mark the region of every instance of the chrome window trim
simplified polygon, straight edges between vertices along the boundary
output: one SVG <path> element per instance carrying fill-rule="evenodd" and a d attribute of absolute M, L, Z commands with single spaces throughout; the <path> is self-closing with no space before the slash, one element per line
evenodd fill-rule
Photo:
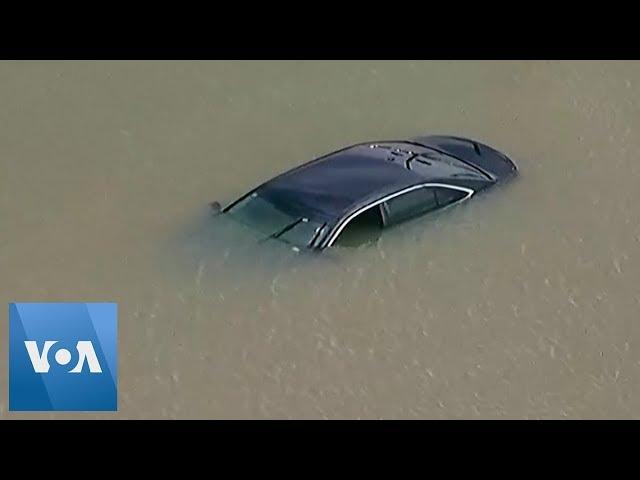
<path fill-rule="evenodd" d="M 389 200 L 399 196 L 421 188 L 434 187 L 448 188 L 453 190 L 462 191 L 468 193 L 465 197 L 442 208 L 446 208 L 451 205 L 467 200 L 476 192 L 469 188 L 460 186 L 440 183 L 424 183 L 422 184 L 414 185 L 385 196 L 371 203 L 364 206 L 353 212 L 339 222 L 337 226 L 331 234 L 326 242 L 325 248 L 331 247 L 342 231 L 349 223 L 354 218 L 365 211 Z"/>

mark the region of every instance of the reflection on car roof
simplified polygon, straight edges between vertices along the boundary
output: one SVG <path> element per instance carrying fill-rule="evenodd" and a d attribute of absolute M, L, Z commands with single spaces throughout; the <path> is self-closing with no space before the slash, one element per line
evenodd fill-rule
<path fill-rule="evenodd" d="M 405 168 L 404 162 L 390 161 L 388 157 L 389 152 L 381 151 L 366 145 L 360 145 L 318 159 L 277 177 L 259 188 L 258 193 L 265 198 L 294 215 L 306 216 L 312 215 L 318 218 L 331 219 L 341 216 L 355 205 L 375 194 L 382 194 L 426 181 L 425 177 Z"/>

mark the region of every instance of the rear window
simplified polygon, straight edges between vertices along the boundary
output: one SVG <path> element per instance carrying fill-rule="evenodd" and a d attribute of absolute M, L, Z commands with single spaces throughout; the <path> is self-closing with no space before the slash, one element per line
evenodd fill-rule
<path fill-rule="evenodd" d="M 429 150 L 414 157 L 409 163 L 409 168 L 417 173 L 435 178 L 445 178 L 449 177 L 481 179 L 486 180 L 484 176 L 474 168 L 467 164 L 457 159 L 443 153 L 433 150 Z"/>

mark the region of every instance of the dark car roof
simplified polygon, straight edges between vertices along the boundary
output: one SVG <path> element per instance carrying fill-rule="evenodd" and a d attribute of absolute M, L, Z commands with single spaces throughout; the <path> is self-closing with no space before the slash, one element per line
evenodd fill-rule
<path fill-rule="evenodd" d="M 429 177 L 406 168 L 406 160 L 427 149 L 423 146 L 401 142 L 379 142 L 356 145 L 320 158 L 289 171 L 267 182 L 257 189 L 258 194 L 294 216 L 313 217 L 326 220 L 331 220 L 343 215 L 354 207 L 365 202 L 372 197 L 379 197 L 415 185 L 437 180 L 442 177 Z M 450 182 L 459 185 L 459 180 Z"/>

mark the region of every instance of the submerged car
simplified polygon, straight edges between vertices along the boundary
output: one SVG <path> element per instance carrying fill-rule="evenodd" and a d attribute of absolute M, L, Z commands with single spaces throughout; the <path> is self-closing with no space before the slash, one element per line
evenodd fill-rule
<path fill-rule="evenodd" d="M 516 165 L 504 154 L 477 141 L 451 136 L 422 136 L 410 140 L 368 142 L 349 146 L 306 163 L 269 180 L 222 209 L 222 213 L 258 231 L 266 239 L 270 238 L 291 244 L 296 251 L 302 248 L 321 250 L 338 243 L 350 244 L 350 238 L 357 243 L 363 232 L 379 231 L 407 220 L 463 202 L 474 195 L 514 176 L 517 171 Z"/>

